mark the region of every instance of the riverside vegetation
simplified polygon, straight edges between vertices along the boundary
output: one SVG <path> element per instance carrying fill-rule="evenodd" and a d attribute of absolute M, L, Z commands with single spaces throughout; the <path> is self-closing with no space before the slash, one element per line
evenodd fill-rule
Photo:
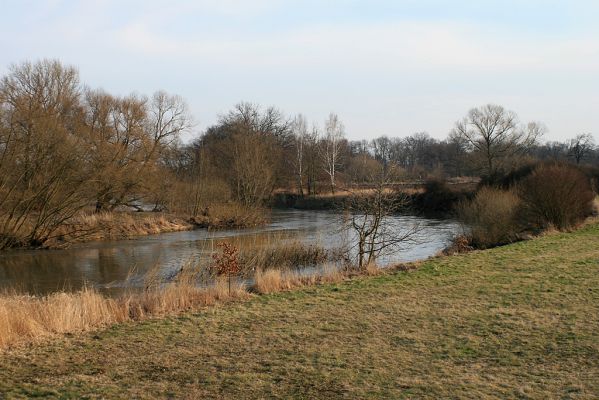
<path fill-rule="evenodd" d="M 196 299 L 198 308 L 177 316 L 115 325 L 94 332 L 64 336 L 33 346 L 22 346 L 0 353 L 0 393 L 9 398 L 40 396 L 50 398 L 111 397 L 232 397 L 237 398 L 282 397 L 374 398 L 459 397 L 467 393 L 478 398 L 515 397 L 528 398 L 593 398 L 598 394 L 599 356 L 599 279 L 596 272 L 599 265 L 599 224 L 596 220 L 571 233 L 549 233 L 535 239 L 487 250 L 425 261 L 406 271 L 376 271 L 376 276 L 330 277 L 321 285 L 303 287 L 300 277 L 285 280 L 279 272 L 264 271 L 256 286 L 270 295 L 251 295 L 239 288 L 229 298 L 223 284 Z M 133 309 L 156 307 L 162 314 L 168 311 L 169 303 L 147 294 L 131 303 Z M 65 315 L 72 309 L 79 319 L 91 317 L 85 310 L 58 304 L 69 296 L 58 295 L 46 299 Z M 72 303 L 99 303 L 97 295 L 86 291 L 69 298 Z M 160 298 L 183 302 L 183 291 L 164 288 L 172 295 Z M 202 308 L 218 299 L 220 306 Z M 131 314 L 125 311 L 120 314 L 126 320 Z M 294 286 L 297 290 L 275 293 Z M 62 321 L 78 321 L 70 317 Z"/>
<path fill-rule="evenodd" d="M 91 289 L 36 297 L 9 291 L 0 295 L 0 363 L 0 393 L 10 396 L 111 397 L 127 392 L 129 396 L 288 397 L 394 397 L 405 396 L 456 397 L 463 389 L 483 397 L 546 397 L 557 392 L 573 398 L 596 395 L 597 355 L 597 221 L 573 231 L 592 214 L 599 174 L 592 164 L 599 155 L 590 135 L 580 135 L 566 143 L 538 144 L 545 127 L 537 121 L 522 125 L 513 112 L 492 104 L 473 109 L 457 123 L 446 141 L 438 141 L 421 132 L 404 139 L 377 138 L 370 142 L 348 142 L 341 119 L 331 112 L 322 129 L 308 129 L 305 116 L 286 117 L 278 110 L 242 102 L 189 144 L 182 144 L 179 136 L 193 126 L 183 99 L 158 91 L 151 98 L 135 95 L 117 97 L 80 85 L 76 69 L 48 60 L 13 66 L 0 83 L 0 250 L 15 247 L 61 247 L 77 241 L 116 238 L 183 229 L 257 226 L 266 220 L 264 209 L 277 187 L 291 190 L 303 204 L 344 204 L 345 220 L 354 235 L 358 261 L 314 247 L 291 243 L 245 254 L 230 244 L 223 244 L 212 268 L 193 260 L 167 278 L 154 268 L 145 277 L 143 289 L 110 299 Z M 390 224 L 390 215 L 409 206 L 423 210 L 456 211 L 467 227 L 447 253 L 508 245 L 500 248 L 432 260 L 380 271 L 374 263 L 381 251 L 400 248 L 417 230 Z M 479 183 L 475 189 L 457 190 L 447 180 Z M 311 265 L 319 272 L 308 276 L 293 267 Z M 346 270 L 329 264 L 342 256 Z M 405 181 L 417 183 L 406 189 Z M 537 236 L 535 240 L 513 244 Z"/>
<path fill-rule="evenodd" d="M 401 188 L 406 182 L 420 185 L 427 181 L 457 181 L 474 177 L 492 177 L 537 160 L 570 161 L 580 166 L 598 164 L 599 153 L 590 134 L 581 134 L 566 142 L 540 143 L 545 128 L 541 122 L 520 123 L 515 113 L 501 106 L 490 104 L 474 108 L 458 121 L 446 139 L 436 140 L 423 131 L 403 138 L 380 137 L 369 141 L 348 141 L 342 120 L 332 112 L 320 127 L 301 114 L 287 116 L 276 108 L 241 102 L 219 117 L 217 122 L 202 132 L 193 132 L 193 119 L 184 100 L 160 90 L 149 96 L 134 94 L 118 96 L 87 86 L 80 81 L 77 69 L 53 59 L 14 64 L 0 80 L 0 249 L 19 247 L 41 248 L 97 238 L 126 237 L 158 231 L 196 227 L 253 227 L 265 221 L 264 206 L 270 203 L 276 190 L 291 191 L 305 204 L 310 204 L 313 197 L 329 193 L 333 196 L 344 188 L 361 189 L 377 186 L 379 172 L 396 171 L 393 184 Z M 416 197 L 415 205 L 424 209 L 437 208 L 448 212 L 449 197 L 439 202 L 435 196 Z M 159 218 L 130 217 L 115 213 L 120 210 L 139 210 L 163 213 Z M 183 134 L 192 138 L 184 144 L 181 139 Z"/>

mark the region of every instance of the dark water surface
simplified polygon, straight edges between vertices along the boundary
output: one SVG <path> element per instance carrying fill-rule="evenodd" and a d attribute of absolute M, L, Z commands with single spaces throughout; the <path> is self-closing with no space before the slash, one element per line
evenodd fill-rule
<path fill-rule="evenodd" d="M 325 211 L 274 210 L 269 226 L 254 229 L 215 231 L 200 230 L 159 234 L 126 240 L 85 243 L 61 250 L 41 250 L 0 252 L 0 289 L 8 289 L 35 294 L 44 294 L 60 290 L 77 290 L 86 284 L 106 293 L 117 292 L 128 286 L 140 284 L 139 280 L 127 279 L 133 269 L 136 277 L 156 265 L 165 274 L 178 270 L 187 261 L 210 257 L 216 243 L 222 240 L 231 240 L 242 249 L 270 246 L 281 241 L 295 240 L 308 244 L 315 244 L 327 248 L 338 248 L 347 238 L 339 231 L 340 215 Z M 413 216 L 396 216 L 393 221 L 399 226 L 410 226 L 418 223 L 421 227 L 417 243 L 409 243 L 399 252 L 385 256 L 378 260 L 381 265 L 398 262 L 424 259 L 435 254 L 447 244 L 450 237 L 459 230 L 459 226 L 455 221 L 432 219 Z"/>

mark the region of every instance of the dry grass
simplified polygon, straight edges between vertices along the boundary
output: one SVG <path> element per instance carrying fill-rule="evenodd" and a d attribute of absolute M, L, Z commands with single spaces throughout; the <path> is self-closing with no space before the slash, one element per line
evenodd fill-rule
<path fill-rule="evenodd" d="M 148 270 L 143 277 L 143 291 L 134 292 L 115 298 L 105 297 L 89 287 L 74 293 L 61 292 L 42 297 L 9 293 L 0 294 L 0 349 L 27 342 L 33 342 L 59 334 L 68 334 L 96 330 L 109 325 L 174 314 L 234 299 L 246 298 L 250 296 L 243 282 L 234 279 L 230 290 L 226 276 L 210 281 L 210 285 L 202 284 L 208 278 L 204 266 L 189 262 L 182 266 L 176 275 L 165 280 L 157 266 Z M 323 283 L 340 282 L 348 275 L 332 264 L 324 264 L 314 274 L 304 275 L 297 271 L 268 268 L 259 268 L 254 276 L 253 292 L 264 294 L 278 292 Z"/>
<path fill-rule="evenodd" d="M 0 296 L 0 349 L 17 343 L 35 340 L 54 334 L 69 333 L 84 331 L 127 320 L 128 316 L 121 304 L 112 299 L 108 299 L 88 288 L 76 293 L 57 293 L 42 298 L 5 294 Z"/>
<path fill-rule="evenodd" d="M 74 333 L 95 330 L 113 324 L 162 316 L 210 305 L 227 300 L 243 298 L 249 295 L 242 282 L 234 282 L 229 293 L 228 283 L 222 279 L 217 280 L 214 285 L 207 287 L 198 287 L 195 277 L 195 272 L 187 273 L 184 268 L 172 283 L 149 285 L 147 290 L 122 296 L 115 299 L 106 297 L 89 288 L 73 293 L 57 293 L 42 297 L 19 295 L 7 293 L 0 295 L 0 349 L 17 344 L 35 341 L 59 334 Z"/>
<path fill-rule="evenodd" d="M 572 233 L 556 233 L 538 239 L 452 257 L 443 257 L 423 262 L 417 270 L 364 277 L 261 296 L 219 307 L 211 307 L 167 318 L 157 318 L 134 324 L 121 324 L 93 333 L 60 338 L 41 344 L 0 353 L 0 397 L 11 398 L 297 398 L 358 399 L 447 398 L 593 399 L 599 396 L 599 251 L 597 244 L 599 225 L 590 225 Z"/>
<path fill-rule="evenodd" d="M 349 276 L 334 265 L 324 265 L 317 273 L 308 275 L 303 275 L 299 272 L 295 271 L 276 269 L 272 269 L 258 270 L 254 276 L 254 280 L 253 291 L 262 294 L 270 294 L 323 283 L 341 282 Z"/>
<path fill-rule="evenodd" d="M 226 229 L 249 228 L 263 225 L 268 222 L 268 213 L 265 209 L 257 207 L 246 207 L 237 203 L 215 203 L 210 205 L 203 210 L 201 215 L 192 218 L 193 224 L 201 228 L 216 229 Z"/>
<path fill-rule="evenodd" d="M 337 261 L 341 255 L 341 251 L 329 251 L 320 246 L 303 244 L 298 240 L 289 240 L 283 237 L 279 239 L 269 237 L 266 242 L 246 248 L 242 247 L 240 253 L 240 261 L 243 266 L 244 271 L 255 271 L 259 269 L 283 269 L 295 267 L 304 267 L 320 265 L 328 261 Z"/>
<path fill-rule="evenodd" d="M 106 240 L 125 239 L 138 236 L 194 229 L 193 225 L 181 218 L 161 213 L 104 212 L 102 213 L 82 213 L 69 220 L 54 234 L 52 239 L 46 243 L 47 247 L 61 247 L 71 243 L 98 240 Z"/>

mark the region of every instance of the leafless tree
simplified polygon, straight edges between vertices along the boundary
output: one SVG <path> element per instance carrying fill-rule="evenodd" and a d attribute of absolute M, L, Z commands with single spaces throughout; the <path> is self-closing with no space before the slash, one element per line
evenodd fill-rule
<path fill-rule="evenodd" d="M 340 163 L 342 141 L 345 135 L 343 123 L 341 122 L 336 114 L 330 113 L 328 118 L 325 122 L 325 128 L 324 137 L 322 138 L 321 155 L 325 171 L 328 175 L 330 180 L 330 185 L 332 194 L 335 194 L 336 182 L 336 175 L 337 169 Z"/>
<path fill-rule="evenodd" d="M 585 134 L 581 134 L 570 140 L 569 144 L 568 153 L 575 161 L 578 165 L 594 148 L 594 140 L 593 136 L 589 133 Z"/>
<path fill-rule="evenodd" d="M 543 132 L 540 124 L 532 123 L 524 128 L 520 127 L 516 114 L 498 105 L 489 104 L 478 108 L 471 109 L 466 117 L 456 123 L 453 134 L 465 139 L 471 149 L 481 155 L 485 162 L 486 172 L 490 174 L 495 173 L 504 159 L 515 155 L 523 150 L 532 146 Z"/>
<path fill-rule="evenodd" d="M 263 135 L 275 137 L 281 143 L 287 143 L 291 135 L 292 121 L 286 118 L 281 111 L 274 107 L 269 107 L 264 110 L 257 104 L 246 102 L 240 102 L 230 111 L 226 114 L 220 117 L 219 122 L 220 126 L 227 126 L 228 130 L 247 134 L 257 133 Z"/>
<path fill-rule="evenodd" d="M 406 196 L 394 191 L 390 190 L 389 186 L 393 179 L 394 172 L 390 168 L 386 171 L 379 169 L 376 180 L 377 184 L 370 193 L 356 192 L 350 195 L 345 204 L 345 225 L 355 239 L 351 244 L 350 251 L 355 251 L 358 268 L 363 269 L 375 262 L 376 258 L 387 251 L 397 251 L 402 245 L 416 240 L 421 228 L 418 224 L 403 226 L 393 216 L 407 208 L 408 200 Z"/>
<path fill-rule="evenodd" d="M 272 152 L 272 145 L 268 142 L 269 138 L 261 137 L 258 133 L 252 134 L 237 134 L 232 137 L 231 143 L 233 154 L 233 162 L 232 169 L 234 173 L 235 181 L 236 185 L 235 190 L 238 200 L 246 206 L 251 207 L 260 205 L 262 201 L 270 196 L 274 186 L 275 170 L 273 163 Z"/>
<path fill-rule="evenodd" d="M 372 140 L 371 145 L 374 152 L 374 155 L 377 160 L 381 162 L 385 170 L 387 169 L 390 161 L 391 156 L 392 144 L 390 139 L 386 136 L 382 136 Z"/>
<path fill-rule="evenodd" d="M 292 128 L 294 144 L 294 156 L 292 160 L 292 163 L 296 177 L 297 183 L 298 194 L 303 197 L 304 195 L 305 153 L 305 149 L 308 139 L 308 133 L 307 120 L 305 116 L 301 114 L 298 114 L 293 121 Z"/>
<path fill-rule="evenodd" d="M 313 125 L 311 130 L 310 130 L 305 138 L 304 146 L 304 155 L 306 178 L 307 195 L 312 195 L 316 193 L 316 184 L 318 176 L 318 172 L 321 170 L 320 163 L 318 141 L 319 135 L 318 126 Z"/>
<path fill-rule="evenodd" d="M 62 223 L 84 207 L 87 201 L 85 196 L 89 170 L 84 163 L 89 157 L 89 149 L 84 145 L 81 134 L 81 124 L 79 101 L 80 91 L 77 71 L 73 68 L 62 66 L 58 61 L 44 60 L 36 63 L 28 63 L 12 66 L 9 73 L 0 83 L 0 248 L 12 246 L 17 243 L 38 246 L 43 244 Z"/>

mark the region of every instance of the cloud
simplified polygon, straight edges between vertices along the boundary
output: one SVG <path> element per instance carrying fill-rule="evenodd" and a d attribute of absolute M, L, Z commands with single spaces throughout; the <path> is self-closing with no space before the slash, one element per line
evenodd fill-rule
<path fill-rule="evenodd" d="M 436 23 L 421 21 L 404 21 L 391 23 L 317 26 L 308 26 L 275 34 L 262 34 L 246 35 L 241 32 L 224 36 L 214 36 L 207 32 L 195 34 L 191 37 L 171 36 L 167 33 L 157 32 L 146 24 L 137 22 L 115 32 L 115 45 L 125 47 L 127 51 L 149 56 L 204 60 L 217 64 L 235 63 L 241 67 L 258 68 L 272 67 L 309 68 L 327 67 L 377 71 L 449 69 L 496 71 L 532 71 L 536 69 L 551 70 L 593 71 L 599 67 L 599 40 L 594 36 L 582 36 L 559 39 L 491 32 L 474 24 Z"/>

